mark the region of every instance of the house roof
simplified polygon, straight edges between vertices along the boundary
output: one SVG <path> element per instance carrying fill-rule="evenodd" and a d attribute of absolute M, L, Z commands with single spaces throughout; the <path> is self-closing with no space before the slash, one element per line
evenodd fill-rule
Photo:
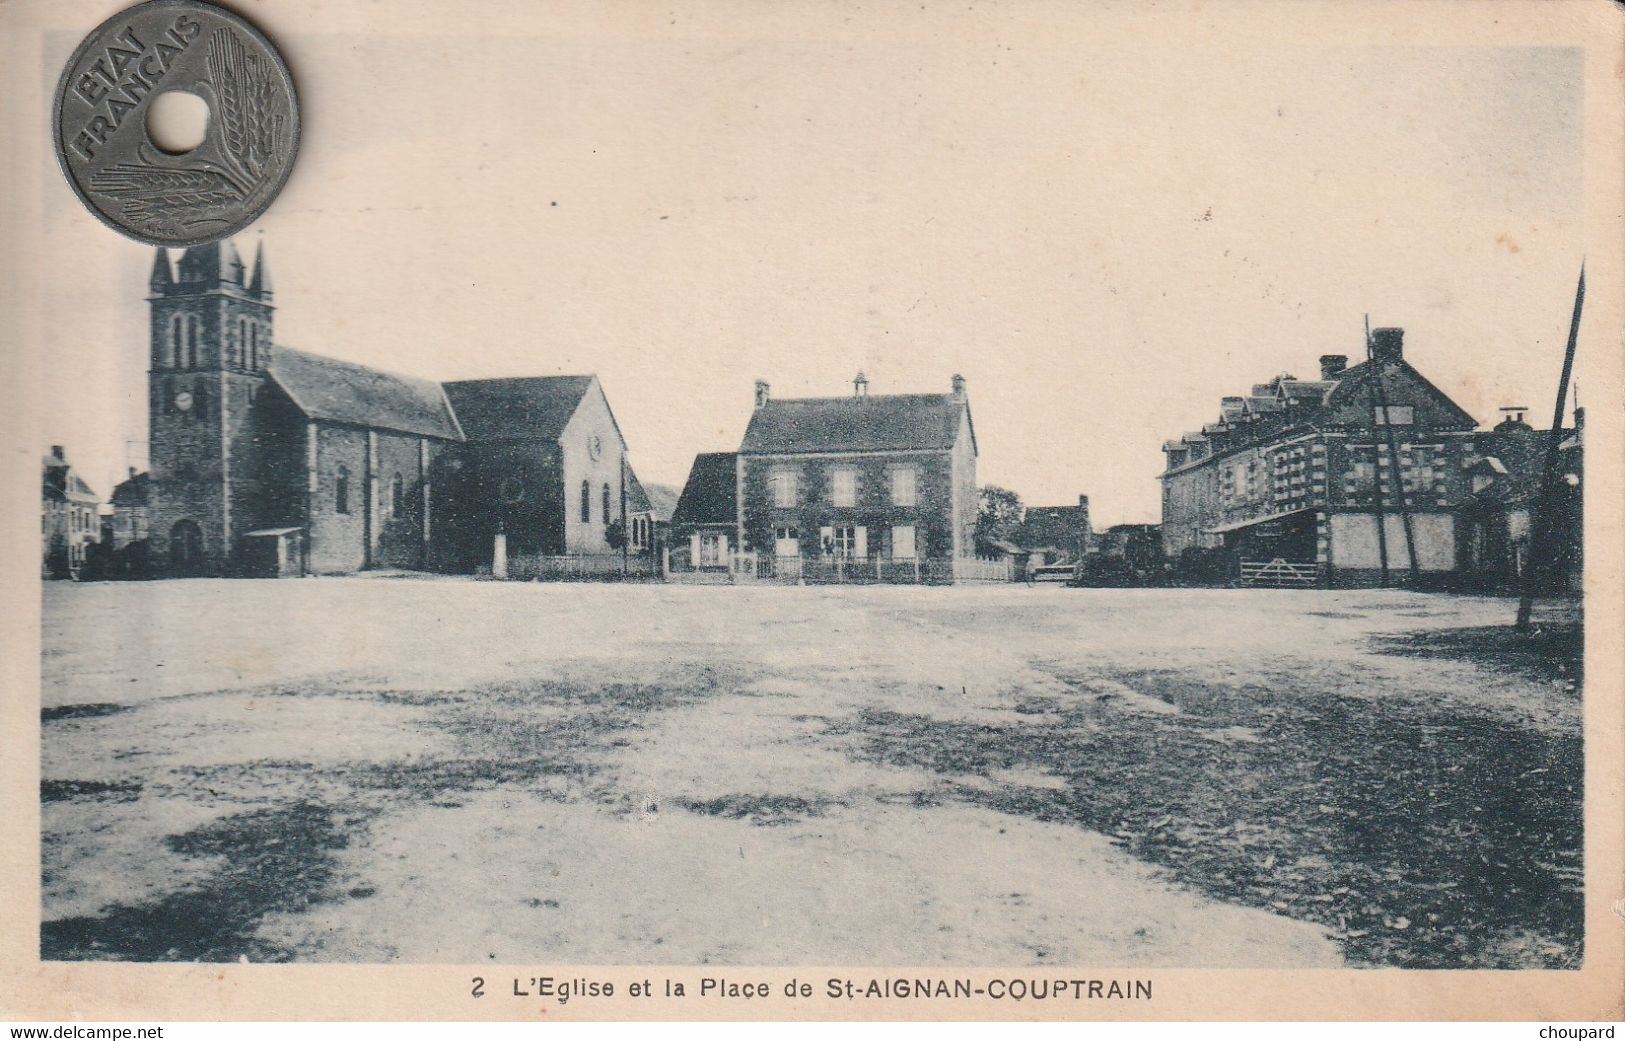
<path fill-rule="evenodd" d="M 627 513 L 653 513 L 653 507 L 643 486 L 639 480 L 634 470 L 628 464 L 627 471 Z"/>
<path fill-rule="evenodd" d="M 1369 394 L 1369 388 L 1374 382 L 1373 375 L 1381 377 L 1382 371 L 1372 360 L 1368 359 L 1339 372 L 1336 383 L 1323 400 L 1327 407 L 1336 406 L 1358 392 Z M 1476 420 L 1447 395 L 1405 360 L 1397 359 L 1391 363 L 1415 380 L 1428 393 L 1432 395 L 1441 409 L 1448 413 L 1453 413 L 1455 424 L 1464 429 L 1471 429 L 1477 426 Z"/>
<path fill-rule="evenodd" d="M 524 439 L 558 440 L 595 380 L 591 374 L 456 381 L 444 384 L 444 389 L 468 440 L 479 441 Z"/>
<path fill-rule="evenodd" d="M 665 485 L 650 483 L 642 486 L 657 520 L 670 523 L 681 489 Z"/>
<path fill-rule="evenodd" d="M 58 457 L 46 456 L 42 458 L 44 464 L 42 490 L 43 497 L 55 500 L 81 502 L 98 502 L 98 496 L 72 469 L 70 465 Z"/>
<path fill-rule="evenodd" d="M 733 524 L 737 521 L 736 498 L 736 452 L 702 453 L 696 456 L 672 517 L 673 525 Z"/>
<path fill-rule="evenodd" d="M 308 418 L 384 429 L 450 440 L 463 440 L 463 435 L 439 382 L 403 376 L 278 345 L 272 354 L 270 374 Z"/>
<path fill-rule="evenodd" d="M 770 400 L 753 413 L 739 451 L 748 454 L 786 454 L 823 451 L 862 452 L 948 450 L 958 441 L 961 422 L 969 423 L 968 405 L 949 394 L 902 394 L 836 398 Z"/>
<path fill-rule="evenodd" d="M 1336 386 L 1336 381 L 1283 380 L 1281 384 L 1281 394 L 1287 398 L 1297 398 L 1301 401 L 1320 403 L 1330 389 Z"/>
<path fill-rule="evenodd" d="M 145 506 L 149 504 L 150 474 L 145 472 L 132 475 L 116 486 L 111 497 L 111 503 L 115 506 Z"/>

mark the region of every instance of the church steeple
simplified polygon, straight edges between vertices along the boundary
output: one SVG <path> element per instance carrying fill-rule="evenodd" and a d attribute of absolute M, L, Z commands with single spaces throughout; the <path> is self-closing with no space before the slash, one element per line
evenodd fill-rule
<path fill-rule="evenodd" d="M 164 292 L 174 283 L 167 251 L 164 247 L 157 247 L 149 285 L 153 292 Z"/>
<path fill-rule="evenodd" d="M 234 243 L 228 240 L 188 248 L 182 256 L 179 266 L 180 282 L 207 282 L 242 285 L 245 267 Z"/>
<path fill-rule="evenodd" d="M 263 239 L 256 243 L 254 269 L 249 289 L 263 299 L 269 300 L 273 295 L 273 286 L 267 263 Z"/>

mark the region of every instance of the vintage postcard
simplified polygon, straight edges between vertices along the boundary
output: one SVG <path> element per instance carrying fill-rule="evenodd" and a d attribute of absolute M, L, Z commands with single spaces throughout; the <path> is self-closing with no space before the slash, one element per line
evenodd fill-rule
<path fill-rule="evenodd" d="M 1625 1005 L 1621 494 L 1625 22 L 1609 3 L 977 3 L 232 0 L 230 4 L 9 1 L 5 3 L 0 290 L 7 472 L 1 1016 L 12 1019 L 1614 1019 Z"/>

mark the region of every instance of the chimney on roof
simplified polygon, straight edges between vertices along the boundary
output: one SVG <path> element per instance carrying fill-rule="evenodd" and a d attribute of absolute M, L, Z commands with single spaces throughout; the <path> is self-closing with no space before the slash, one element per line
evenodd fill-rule
<path fill-rule="evenodd" d="M 868 380 L 862 371 L 859 371 L 853 380 L 854 398 L 866 398 L 868 391 Z"/>
<path fill-rule="evenodd" d="M 1319 360 L 1321 377 L 1322 380 L 1333 380 L 1347 368 L 1348 360 L 1348 355 L 1329 354 L 1321 356 Z"/>
<path fill-rule="evenodd" d="M 1498 408 L 1503 416 L 1502 421 L 1494 428 L 1498 431 L 1515 430 L 1533 430 L 1525 419 L 1527 406 L 1517 405 L 1519 406 L 1505 406 Z"/>
<path fill-rule="evenodd" d="M 65 456 L 64 445 L 51 445 L 50 455 L 55 459 L 65 463 L 66 461 Z"/>
<path fill-rule="evenodd" d="M 1089 496 L 1081 493 L 1078 497 L 1078 506 L 1087 509 L 1089 502 Z"/>
<path fill-rule="evenodd" d="M 1395 327 L 1373 329 L 1371 336 L 1371 354 L 1373 359 L 1379 362 L 1397 362 L 1403 359 L 1403 329 Z"/>
<path fill-rule="evenodd" d="M 951 379 L 951 385 L 952 397 L 957 401 L 963 401 L 966 397 L 966 380 L 961 374 L 954 374 Z"/>
<path fill-rule="evenodd" d="M 128 476 L 132 479 L 136 477 L 137 473 L 137 469 L 131 465 L 128 469 Z"/>
<path fill-rule="evenodd" d="M 764 380 L 759 379 L 755 381 L 754 394 L 754 407 L 759 410 L 767 404 L 770 398 L 770 386 L 768 382 Z"/>

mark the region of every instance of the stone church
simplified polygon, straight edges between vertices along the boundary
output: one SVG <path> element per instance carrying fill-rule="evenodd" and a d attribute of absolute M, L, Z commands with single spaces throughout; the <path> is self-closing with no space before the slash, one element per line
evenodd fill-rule
<path fill-rule="evenodd" d="M 168 251 L 158 249 L 150 279 L 149 484 L 150 560 L 168 574 L 333 574 L 378 567 L 470 571 L 490 562 L 493 537 L 502 531 L 511 553 L 610 553 L 610 525 L 626 525 L 627 489 L 633 483 L 624 440 L 596 376 L 550 376 L 437 383 L 294 349 L 274 338 L 274 291 L 262 243 L 250 273 L 233 243 L 229 241 L 188 248 L 173 269 Z"/>

